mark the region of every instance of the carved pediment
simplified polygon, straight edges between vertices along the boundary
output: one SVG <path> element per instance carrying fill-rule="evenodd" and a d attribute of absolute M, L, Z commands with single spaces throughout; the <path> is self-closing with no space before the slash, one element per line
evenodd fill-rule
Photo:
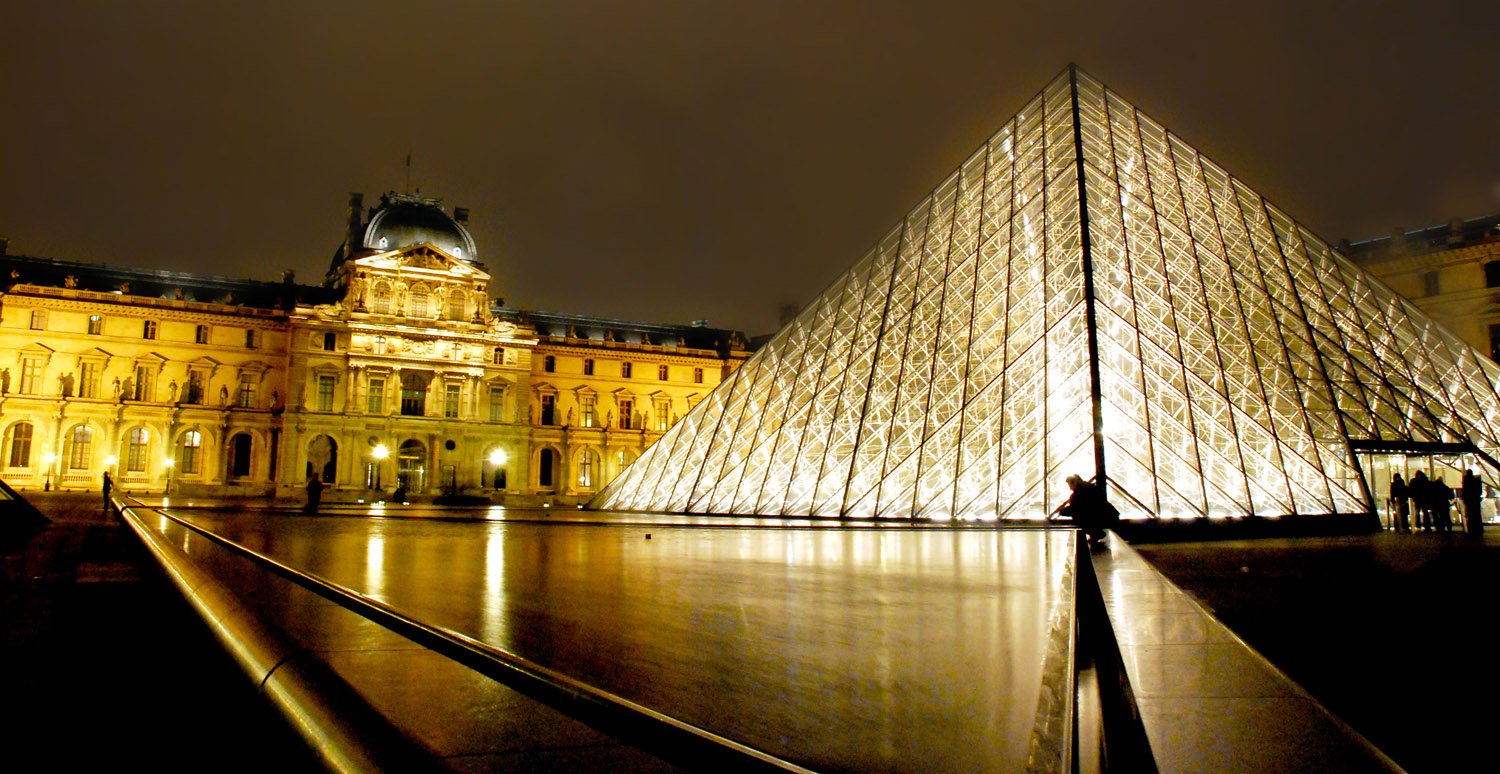
<path fill-rule="evenodd" d="M 487 283 L 490 277 L 485 273 L 430 244 L 425 243 L 356 259 L 355 264 L 378 275 L 386 271 L 419 270 L 445 273 L 457 279 L 472 283 Z"/>

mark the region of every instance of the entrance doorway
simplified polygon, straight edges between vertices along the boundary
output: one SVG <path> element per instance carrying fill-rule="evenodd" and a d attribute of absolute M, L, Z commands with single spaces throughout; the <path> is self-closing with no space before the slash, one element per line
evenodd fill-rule
<path fill-rule="evenodd" d="M 398 465 L 398 482 L 410 493 L 420 493 L 426 491 L 426 462 L 427 452 L 424 444 L 415 440 L 407 440 L 402 443 L 399 449 L 397 457 Z"/>
<path fill-rule="evenodd" d="M 1408 485 L 1419 471 L 1430 481 L 1438 481 L 1455 491 L 1453 514 L 1456 523 L 1463 513 L 1458 498 L 1465 469 L 1474 471 L 1484 481 L 1481 511 L 1483 523 L 1497 523 L 1497 507 L 1496 472 L 1479 455 L 1456 451 L 1428 453 L 1414 452 L 1357 453 L 1361 469 L 1368 482 L 1382 526 L 1387 530 L 1394 527 L 1395 506 L 1389 496 L 1393 476 L 1398 473 Z"/>

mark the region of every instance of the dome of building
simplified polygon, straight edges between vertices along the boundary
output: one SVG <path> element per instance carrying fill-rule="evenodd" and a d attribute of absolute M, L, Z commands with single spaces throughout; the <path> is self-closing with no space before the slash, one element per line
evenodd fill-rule
<path fill-rule="evenodd" d="M 478 258 L 475 244 L 470 234 L 458 221 L 443 210 L 440 199 L 393 193 L 388 193 L 381 197 L 381 204 L 372 213 L 364 232 L 362 247 L 373 250 L 386 251 L 425 243 L 430 244 L 466 262 L 473 262 Z"/>

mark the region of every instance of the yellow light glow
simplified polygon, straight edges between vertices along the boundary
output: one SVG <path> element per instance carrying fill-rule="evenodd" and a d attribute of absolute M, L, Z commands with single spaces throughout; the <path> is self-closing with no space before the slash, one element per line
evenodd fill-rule
<path fill-rule="evenodd" d="M 57 459 L 57 454 L 49 452 L 44 455 L 43 460 L 46 465 L 50 465 L 54 463 Z"/>
<path fill-rule="evenodd" d="M 389 454 L 388 448 L 383 444 L 377 444 L 371 451 L 371 457 L 377 460 L 383 460 L 387 458 Z"/>
<path fill-rule="evenodd" d="M 504 465 L 508 460 L 508 455 L 503 449 L 495 449 L 489 456 L 489 461 L 492 465 L 499 466 Z"/>
<path fill-rule="evenodd" d="M 106 458 L 104 462 L 106 466 L 111 467 L 115 466 L 118 462 L 118 457 L 111 455 Z"/>
<path fill-rule="evenodd" d="M 164 467 L 169 469 L 175 467 L 175 460 L 168 458 L 163 461 Z"/>

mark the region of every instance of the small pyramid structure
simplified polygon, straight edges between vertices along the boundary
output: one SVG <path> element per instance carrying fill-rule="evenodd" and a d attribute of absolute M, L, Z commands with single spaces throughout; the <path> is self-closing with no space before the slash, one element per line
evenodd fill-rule
<path fill-rule="evenodd" d="M 1070 66 L 888 232 L 872 249 L 591 501 L 591 507 L 617 510 L 867 518 L 1042 519 L 1068 496 L 1067 474 L 1106 482 L 1109 498 L 1127 518 L 1178 518 L 1371 513 L 1375 502 L 1357 458 L 1365 452 L 1422 450 L 1475 455 L 1492 465 L 1500 452 L 1500 369 L 1247 186 L 1078 68 Z"/>

